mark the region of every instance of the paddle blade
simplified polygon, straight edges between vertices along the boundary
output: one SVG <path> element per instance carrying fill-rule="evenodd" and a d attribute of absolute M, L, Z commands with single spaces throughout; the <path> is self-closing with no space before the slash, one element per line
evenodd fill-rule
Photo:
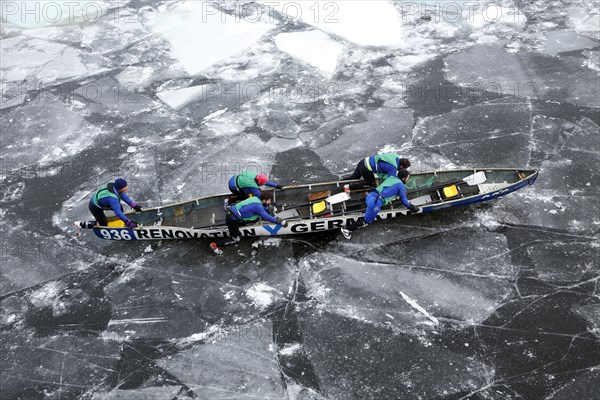
<path fill-rule="evenodd" d="M 484 183 L 487 179 L 485 173 L 482 171 L 476 173 L 463 178 L 464 183 L 465 182 L 470 186 L 478 185 Z"/>

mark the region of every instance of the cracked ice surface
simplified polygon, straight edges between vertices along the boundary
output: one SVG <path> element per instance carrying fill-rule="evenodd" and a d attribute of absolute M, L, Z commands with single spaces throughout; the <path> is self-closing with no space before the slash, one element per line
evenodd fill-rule
<path fill-rule="evenodd" d="M 512 54 L 497 45 L 477 45 L 457 53 L 450 55 L 445 58 L 448 80 L 464 86 L 477 86 L 478 90 L 500 93 L 506 96 L 512 97 L 512 101 L 522 101 L 529 97 L 567 102 L 588 107 L 599 107 L 600 94 L 598 85 L 589 84 L 597 80 L 597 73 L 584 67 L 579 59 L 572 57 L 565 57 L 560 59 L 524 53 Z M 572 82 L 566 93 L 561 90 L 562 83 L 568 75 Z M 585 45 L 581 44 L 576 46 L 585 48 L 590 43 L 586 40 Z M 503 67 L 498 69 L 498 64 Z"/>
<path fill-rule="evenodd" d="M 430 1 L 425 12 L 407 12 L 408 2 L 337 2 L 302 2 L 302 18 L 293 18 L 294 5 L 270 19 L 267 3 L 229 1 L 203 4 L 211 11 L 203 25 L 202 2 L 155 1 L 119 3 L 119 20 L 109 13 L 99 20 L 20 28 L 11 23 L 1 24 L 2 79 L 0 235 L 0 311 L 3 397 L 59 400 L 81 398 L 285 398 L 301 400 L 449 398 L 530 399 L 598 398 L 598 244 L 598 153 L 598 12 L 594 2 L 542 1 L 537 3 L 502 1 L 494 9 L 501 14 L 495 22 L 464 10 L 437 16 Z M 131 197 L 146 207 L 227 191 L 228 177 L 245 168 L 267 173 L 281 183 L 329 181 L 352 169 L 363 156 L 392 150 L 412 159 L 412 171 L 481 166 L 537 168 L 541 172 L 535 184 L 493 202 L 375 223 L 346 241 L 335 232 L 284 238 L 246 239 L 215 258 L 206 241 L 112 242 L 73 228 L 73 220 L 89 219 L 88 198 L 103 182 L 122 175 L 129 181 Z M 280 38 L 302 39 L 282 46 Z M 318 52 L 328 42 L 332 52 Z"/>
<path fill-rule="evenodd" d="M 377 110 L 367 115 L 367 121 L 342 128 L 342 134 L 332 142 L 315 150 L 324 161 L 326 166 L 333 172 L 340 171 L 345 168 L 354 170 L 356 163 L 367 154 L 375 154 L 386 145 L 401 143 L 410 139 L 413 122 L 413 115 L 411 110 Z M 360 139 L 364 137 L 366 131 L 372 138 L 368 143 Z M 341 149 L 346 149 L 342 153 Z"/>
<path fill-rule="evenodd" d="M 157 364 L 186 384 L 191 389 L 203 398 L 220 399 L 238 398 L 281 399 L 285 397 L 285 392 L 280 379 L 280 371 L 277 359 L 272 349 L 272 324 L 260 321 L 254 324 L 244 325 L 235 330 L 222 332 L 212 340 L 183 351 L 172 357 L 157 360 Z"/>

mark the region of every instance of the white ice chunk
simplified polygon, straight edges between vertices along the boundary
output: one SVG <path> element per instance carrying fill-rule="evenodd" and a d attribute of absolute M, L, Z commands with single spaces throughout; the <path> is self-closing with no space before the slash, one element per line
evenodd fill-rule
<path fill-rule="evenodd" d="M 326 34 L 317 30 L 300 32 L 282 33 L 275 37 L 275 43 L 280 50 L 286 52 L 292 57 L 318 68 L 321 73 L 327 78 L 331 78 L 337 67 L 338 59 L 343 50 L 342 45 L 332 39 Z"/>
<path fill-rule="evenodd" d="M 115 77 L 118 81 L 122 87 L 142 89 L 150 86 L 154 79 L 156 72 L 155 68 L 146 66 L 141 67 L 139 66 L 131 66 L 126 68 L 120 73 Z"/>
<path fill-rule="evenodd" d="M 400 47 L 404 45 L 404 37 L 400 15 L 396 8 L 388 1 L 369 1 L 360 0 L 356 1 L 343 1 L 339 2 L 321 1 L 285 1 L 277 2 L 259 1 L 270 7 L 272 7 L 286 18 L 294 20 L 299 20 L 326 32 L 339 36 L 356 44 L 362 46 L 389 47 Z"/>
<path fill-rule="evenodd" d="M 584 49 L 589 49 L 597 46 L 596 42 L 584 36 L 578 35 L 577 32 L 562 30 L 546 32 L 545 36 L 545 40 L 543 52 L 547 54 L 558 54 L 558 53 Z"/>
<path fill-rule="evenodd" d="M 303 142 L 299 139 L 288 139 L 273 137 L 265 144 L 273 150 L 277 152 L 283 152 L 295 148 L 302 146 Z"/>
<path fill-rule="evenodd" d="M 208 85 L 199 85 L 180 89 L 170 90 L 165 91 L 157 93 L 157 97 L 162 101 L 173 109 L 178 110 L 184 107 L 188 104 L 202 97 L 203 93 L 206 93 Z"/>
<path fill-rule="evenodd" d="M 3 55 L 2 60 L 2 70 L 18 67 L 23 68 L 28 68 L 37 67 L 49 62 L 55 58 L 62 51 L 67 47 L 66 45 L 34 39 L 25 42 L 26 46 L 9 46 L 2 46 Z M 6 40 L 8 42 L 16 41 L 21 44 L 18 38 L 11 38 Z"/>
<path fill-rule="evenodd" d="M 196 75 L 212 65 L 245 49 L 257 41 L 272 29 L 272 25 L 261 22 L 250 23 L 244 19 L 236 20 L 235 17 L 212 8 L 208 3 L 201 1 L 189 1 L 175 5 L 167 11 L 161 12 L 149 22 L 154 32 L 161 35 L 170 43 L 170 52 L 172 57 L 180 62 L 189 75 Z M 206 8 L 211 8 L 211 12 Z"/>
<path fill-rule="evenodd" d="M 419 55 L 409 55 L 394 57 L 388 61 L 395 69 L 401 72 L 406 72 L 410 70 L 415 66 L 426 62 L 434 58 L 437 55 L 431 54 L 421 54 Z"/>
<path fill-rule="evenodd" d="M 81 63 L 79 55 L 74 49 L 69 47 L 64 50 L 59 57 L 54 58 L 53 60 L 43 66 L 43 67 L 37 74 L 37 78 L 44 83 L 51 83 L 56 81 L 88 75 L 89 72 L 85 65 Z M 100 73 L 100 70 L 95 71 Z"/>

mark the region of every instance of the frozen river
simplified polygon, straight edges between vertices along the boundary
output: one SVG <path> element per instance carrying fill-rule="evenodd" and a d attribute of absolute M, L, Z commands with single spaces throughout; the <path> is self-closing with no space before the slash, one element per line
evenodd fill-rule
<path fill-rule="evenodd" d="M 4 399 L 291 399 L 295 400 L 406 399 L 600 399 L 600 242 L 600 20 L 598 2 L 501 0 L 496 2 L 320 1 L 130 1 L 0 1 L 1 159 L 0 395 Z M 71 222 L 89 218 L 87 204 L 93 191 L 118 175 L 128 179 L 131 198 L 148 207 L 226 191 L 230 175 L 251 168 L 287 185 L 333 179 L 352 170 L 360 158 L 391 149 L 411 159 L 414 171 L 468 167 L 526 167 L 540 170 L 536 184 L 492 203 L 376 223 L 347 241 L 335 232 L 310 237 L 249 239 L 216 258 L 205 241 L 130 243 L 102 241 L 89 232 L 78 232 Z"/>

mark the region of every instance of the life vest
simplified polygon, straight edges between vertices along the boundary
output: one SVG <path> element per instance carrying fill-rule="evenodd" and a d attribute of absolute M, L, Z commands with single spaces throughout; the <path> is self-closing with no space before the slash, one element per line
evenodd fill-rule
<path fill-rule="evenodd" d="M 100 200 L 111 197 L 116 199 L 121 200 L 121 196 L 114 193 L 114 181 L 110 181 L 95 192 L 92 198 L 94 205 L 98 207 L 107 210 L 111 208 L 105 207 L 100 205 Z"/>
<path fill-rule="evenodd" d="M 256 173 L 249 171 L 244 171 L 235 177 L 235 184 L 238 190 L 240 190 L 245 187 L 249 187 L 258 188 L 258 185 L 255 180 L 257 175 Z"/>
<path fill-rule="evenodd" d="M 378 179 L 382 179 L 387 178 L 387 174 L 383 172 L 379 172 L 377 169 L 379 161 L 383 161 L 395 166 L 397 169 L 400 157 L 397 153 L 384 153 L 373 156 L 365 158 L 365 165 L 369 171 L 373 172 L 377 177 Z M 371 164 L 371 158 L 373 158 L 375 170 Z"/>
<path fill-rule="evenodd" d="M 394 176 L 390 176 L 381 184 L 376 188 L 376 191 L 383 202 L 383 205 L 386 205 L 390 203 L 398 197 L 394 195 L 395 196 L 385 198 L 381 196 L 382 191 L 388 187 L 389 187 L 393 186 L 399 183 L 403 185 L 403 183 L 399 178 Z"/>
<path fill-rule="evenodd" d="M 259 204 L 262 208 L 262 203 L 260 199 L 256 197 L 251 197 L 238 203 L 233 206 L 232 207 L 232 208 L 237 216 L 244 221 L 255 221 L 259 219 L 259 215 L 254 215 L 246 218 L 242 217 L 241 212 L 241 211 L 244 206 L 249 205 L 255 203 Z"/>

